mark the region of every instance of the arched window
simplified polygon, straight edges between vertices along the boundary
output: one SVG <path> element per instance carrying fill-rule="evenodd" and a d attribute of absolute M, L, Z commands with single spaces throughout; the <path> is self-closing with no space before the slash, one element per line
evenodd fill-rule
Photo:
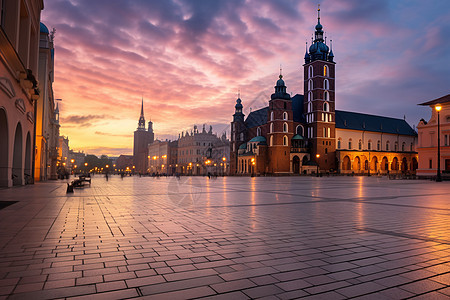
<path fill-rule="evenodd" d="M 327 65 L 324 65 L 323 71 L 323 75 L 324 77 L 328 77 L 329 75 L 329 70 Z"/>
<path fill-rule="evenodd" d="M 325 121 L 325 115 L 326 114 L 322 113 L 322 121 L 326 122 Z"/>
<path fill-rule="evenodd" d="M 327 136 L 330 137 L 331 137 L 331 129 L 329 128 L 327 128 L 328 133 Z"/>
<path fill-rule="evenodd" d="M 386 144 L 386 151 L 389 151 L 389 141 L 387 141 Z"/>
<path fill-rule="evenodd" d="M 372 141 L 370 140 L 369 139 L 368 143 L 367 147 L 368 145 L 368 150 L 371 150 Z"/>
<path fill-rule="evenodd" d="M 283 146 L 289 146 L 288 141 L 288 137 L 285 135 L 283 138 Z"/>
<path fill-rule="evenodd" d="M 329 101 L 329 93 L 330 92 L 326 91 L 324 93 L 324 99 L 325 101 Z"/>
<path fill-rule="evenodd" d="M 333 115 L 329 114 L 329 122 L 332 122 L 332 116 Z"/>
<path fill-rule="evenodd" d="M 396 151 L 397 153 L 398 149 L 398 142 L 396 141 L 394 145 L 394 151 Z"/>
<path fill-rule="evenodd" d="M 283 132 L 288 132 L 288 125 L 285 121 L 285 123 L 283 123 Z"/>
<path fill-rule="evenodd" d="M 402 145 L 402 152 L 406 151 L 405 150 L 405 142 L 403 142 Z"/>
<path fill-rule="evenodd" d="M 381 147 L 381 143 L 379 139 L 377 142 L 377 150 L 380 151 Z"/>
<path fill-rule="evenodd" d="M 270 141 L 269 144 L 271 146 L 273 146 L 273 137 L 271 134 L 269 141 Z"/>
<path fill-rule="evenodd" d="M 287 112 L 283 112 L 283 120 L 288 120 L 288 113 Z"/>
<path fill-rule="evenodd" d="M 326 101 L 323 106 L 323 109 L 325 112 L 329 112 L 329 105 Z"/>
<path fill-rule="evenodd" d="M 313 95 L 311 91 L 309 92 L 308 93 L 308 102 L 312 101 L 313 99 Z"/>
<path fill-rule="evenodd" d="M 308 105 L 308 111 L 309 113 L 312 112 L 312 102 L 309 102 Z"/>
<path fill-rule="evenodd" d="M 323 137 L 328 137 L 326 136 L 327 132 L 327 131 L 325 127 L 323 129 Z"/>
<path fill-rule="evenodd" d="M 308 69 L 308 78 L 310 78 L 314 76 L 313 71 L 313 67 L 311 64 Z"/>
<path fill-rule="evenodd" d="M 348 149 L 352 149 L 352 139 L 349 139 L 348 144 Z"/>
<path fill-rule="evenodd" d="M 337 148 L 340 149 L 341 147 L 341 138 L 338 139 Z"/>
<path fill-rule="evenodd" d="M 362 142 L 363 141 L 359 140 L 358 145 L 358 149 L 361 150 L 362 148 Z"/>
<path fill-rule="evenodd" d="M 324 88 L 325 90 L 329 90 L 329 83 L 328 79 L 325 79 L 324 82 Z"/>
<path fill-rule="evenodd" d="M 273 110 L 270 115 L 270 120 L 273 121 L 274 119 L 274 115 Z"/>
<path fill-rule="evenodd" d="M 270 133 L 273 133 L 274 131 L 274 127 L 273 123 L 270 123 Z"/>
<path fill-rule="evenodd" d="M 312 79 L 309 79 L 308 82 L 308 89 L 309 91 L 313 90 L 313 83 Z"/>
<path fill-rule="evenodd" d="M 296 128 L 296 134 L 298 134 L 302 136 L 304 136 L 304 129 L 302 125 L 298 125 Z"/>
<path fill-rule="evenodd" d="M 413 143 L 411 143 L 410 146 L 410 150 L 412 153 L 413 149 Z"/>
<path fill-rule="evenodd" d="M 257 129 L 257 136 L 261 136 L 261 129 L 259 126 Z"/>

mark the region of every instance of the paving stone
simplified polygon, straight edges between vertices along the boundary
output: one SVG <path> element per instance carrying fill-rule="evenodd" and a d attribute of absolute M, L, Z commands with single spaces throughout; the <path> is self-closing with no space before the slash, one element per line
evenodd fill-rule
<path fill-rule="evenodd" d="M 0 198 L 19 202 L 0 210 L 0 296 L 12 299 L 39 299 L 81 297 L 102 299 L 143 297 L 211 297 L 219 299 L 261 297 L 266 299 L 281 298 L 339 299 L 349 297 L 364 299 L 405 298 L 414 296 L 436 298 L 449 296 L 450 246 L 448 242 L 450 214 L 450 204 L 447 200 L 450 182 L 435 183 L 427 181 L 389 180 L 377 177 L 234 177 L 218 178 L 214 182 L 202 177 L 196 177 L 199 188 L 194 207 L 180 207 L 167 196 L 192 195 L 192 185 L 179 186 L 178 194 L 168 193 L 176 178 L 125 177 L 112 176 L 107 183 L 102 177 L 93 177 L 91 187 L 77 190 L 68 197 L 65 192 L 65 182 L 58 181 L 0 190 Z"/>

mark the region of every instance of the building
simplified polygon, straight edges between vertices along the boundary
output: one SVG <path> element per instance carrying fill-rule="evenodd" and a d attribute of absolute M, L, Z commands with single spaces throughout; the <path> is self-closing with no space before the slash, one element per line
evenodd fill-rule
<path fill-rule="evenodd" d="M 133 159 L 134 163 L 135 171 L 143 174 L 147 172 L 148 150 L 148 145 L 154 142 L 153 123 L 148 121 L 148 130 L 146 130 L 145 120 L 144 113 L 143 99 L 142 98 L 141 112 L 140 117 L 138 123 L 138 127 L 134 134 Z"/>
<path fill-rule="evenodd" d="M 227 166 L 220 165 L 229 161 L 229 143 L 224 133 L 220 139 L 212 130 L 212 125 L 207 132 L 204 123 L 202 130 L 200 132 L 195 124 L 190 133 L 187 131 L 180 134 L 178 141 L 178 149 L 176 171 L 179 173 L 189 175 L 205 175 L 207 172 L 221 174 L 226 167 Z"/>
<path fill-rule="evenodd" d="M 426 121 L 422 118 L 417 126 L 418 132 L 418 142 L 419 166 L 417 171 L 417 175 L 423 177 L 433 177 L 437 175 L 438 162 L 438 135 L 439 133 L 440 147 L 440 169 L 444 173 L 450 173 L 450 94 L 437 99 L 420 104 L 424 106 L 430 106 L 432 113 L 430 120 Z M 440 108 L 439 115 L 439 126 L 440 131 L 438 133 L 438 112 L 436 108 Z"/>
<path fill-rule="evenodd" d="M 268 102 L 268 106 L 250 113 L 246 119 L 243 113 L 243 104 L 240 98 L 236 99 L 235 111 L 231 125 L 230 164 L 231 174 L 294 174 L 315 172 L 319 171 L 362 174 L 371 172 L 378 173 L 387 173 L 414 172 L 417 167 L 417 155 L 415 151 L 416 133 L 404 120 L 358 113 L 335 110 L 335 64 L 333 50 L 326 43 L 323 36 L 324 32 L 318 14 L 318 22 L 315 28 L 315 39 L 305 54 L 303 67 L 305 96 L 297 94 L 291 98 L 284 81 L 281 72 L 275 86 L 275 90 Z"/>
<path fill-rule="evenodd" d="M 115 167 L 113 164 L 114 171 L 117 172 L 131 172 L 133 165 L 133 156 L 131 155 L 120 155 L 117 159 L 115 163 Z"/>
<path fill-rule="evenodd" d="M 54 33 L 50 34 L 48 28 L 42 23 L 40 23 L 39 58 L 39 66 L 38 77 L 40 85 L 40 93 L 39 98 L 36 103 L 35 112 L 35 147 L 34 180 L 38 181 L 57 178 L 57 168 L 59 128 L 59 110 L 55 102 L 53 92 L 54 70 L 54 54 L 53 39 Z"/>
<path fill-rule="evenodd" d="M 176 172 L 177 154 L 177 149 L 178 141 L 161 141 L 157 140 L 148 146 L 148 173 L 153 174 L 163 174 L 172 175 Z"/>
<path fill-rule="evenodd" d="M 22 185 L 32 182 L 34 138 L 34 124 L 35 120 L 34 103 L 39 97 L 39 89 L 37 79 L 39 46 L 40 18 L 41 11 L 44 7 L 43 0 L 2 0 L 1 4 L 0 25 L 0 186 L 7 187 L 14 185 Z"/>

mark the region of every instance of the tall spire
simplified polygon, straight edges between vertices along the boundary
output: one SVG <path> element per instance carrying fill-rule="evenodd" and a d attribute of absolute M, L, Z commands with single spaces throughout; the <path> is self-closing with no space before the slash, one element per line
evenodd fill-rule
<path fill-rule="evenodd" d="M 144 114 L 143 101 L 143 97 L 142 99 L 141 106 L 141 110 L 140 117 L 138 122 L 138 126 L 137 130 L 141 131 L 145 131 L 145 119 Z"/>

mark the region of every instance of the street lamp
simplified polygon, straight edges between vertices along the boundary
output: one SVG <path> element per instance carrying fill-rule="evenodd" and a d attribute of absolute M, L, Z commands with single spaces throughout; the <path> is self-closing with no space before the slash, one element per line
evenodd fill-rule
<path fill-rule="evenodd" d="M 317 168 L 317 177 L 319 177 L 319 162 L 320 154 L 316 154 L 316 158 Z"/>
<path fill-rule="evenodd" d="M 437 111 L 437 115 L 438 131 L 437 135 L 438 137 L 438 146 L 437 163 L 437 173 L 436 182 L 440 182 L 442 181 L 440 169 L 440 114 L 439 114 L 442 108 L 442 106 L 438 104 L 438 105 L 435 106 L 435 110 Z"/>

